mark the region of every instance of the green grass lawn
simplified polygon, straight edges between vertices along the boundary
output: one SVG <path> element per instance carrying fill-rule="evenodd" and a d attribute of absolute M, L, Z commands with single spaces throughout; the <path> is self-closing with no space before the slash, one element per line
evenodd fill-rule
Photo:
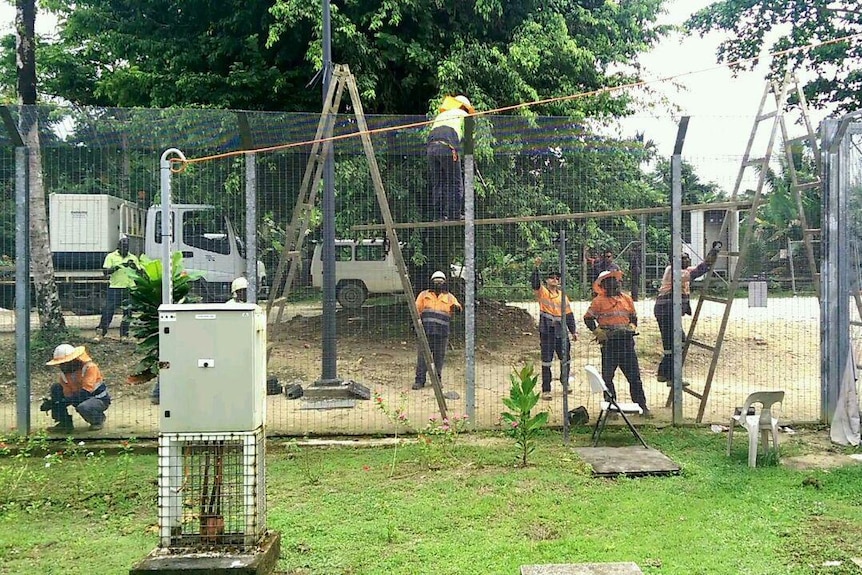
<path fill-rule="evenodd" d="M 268 526 L 283 534 L 279 571 L 294 574 L 517 574 L 522 564 L 634 561 L 649 574 L 846 574 L 862 572 L 848 560 L 862 556 L 862 464 L 825 471 L 796 471 L 774 464 L 748 469 L 744 441 L 738 442 L 730 459 L 724 453 L 726 436 L 703 429 L 645 429 L 645 440 L 681 464 L 682 474 L 674 477 L 595 479 L 569 447 L 588 443 L 586 433 L 575 434 L 568 448 L 557 431 L 548 431 L 540 440 L 527 468 L 514 466 L 515 448 L 509 439 L 494 435 L 462 436 L 450 447 L 429 449 L 413 443 L 395 448 L 297 447 L 296 442 L 274 441 L 268 444 Z M 134 446 L 115 456 L 72 443 L 50 445 L 48 459 L 36 441 L 33 449 L 0 458 L 0 573 L 122 574 L 156 545 L 156 455 L 136 453 Z M 629 444 L 632 437 L 624 428 L 606 431 L 607 443 Z M 806 447 L 788 439 L 782 455 L 801 453 Z M 839 567 L 823 566 L 824 561 L 843 561 Z"/>

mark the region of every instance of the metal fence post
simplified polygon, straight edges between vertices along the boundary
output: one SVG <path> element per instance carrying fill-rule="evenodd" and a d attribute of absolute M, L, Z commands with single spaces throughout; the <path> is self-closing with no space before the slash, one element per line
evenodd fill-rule
<path fill-rule="evenodd" d="M 17 430 L 19 434 L 29 435 L 31 427 L 31 409 L 30 354 L 30 257 L 29 230 L 30 226 L 28 151 L 21 141 L 15 150 L 15 162 L 16 242 L 16 284 L 15 288 L 16 298 L 15 314 L 16 328 L 16 377 L 17 383 L 16 404 Z"/>
<path fill-rule="evenodd" d="M 682 163 L 681 154 L 690 118 L 684 115 L 680 122 L 671 163 L 672 186 L 671 195 L 672 216 L 671 220 L 672 240 L 672 290 L 673 352 L 672 382 L 673 398 L 673 405 L 672 422 L 676 425 L 682 423 L 683 416 L 682 411 L 683 387 L 682 382 L 682 356 L 683 336 L 681 298 L 682 291 L 681 268 L 682 240 L 681 236 L 682 226 Z"/>

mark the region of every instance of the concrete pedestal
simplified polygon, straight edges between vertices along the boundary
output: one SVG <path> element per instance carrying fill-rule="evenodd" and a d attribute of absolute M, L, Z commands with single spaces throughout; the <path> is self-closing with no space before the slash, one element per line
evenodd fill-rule
<path fill-rule="evenodd" d="M 206 575 L 270 575 L 274 570 L 280 553 L 280 533 L 271 531 L 266 533 L 261 543 L 253 553 L 225 553 L 213 552 L 191 553 L 172 553 L 169 549 L 157 548 L 137 564 L 129 571 L 129 575 L 190 575 L 195 574 Z"/>

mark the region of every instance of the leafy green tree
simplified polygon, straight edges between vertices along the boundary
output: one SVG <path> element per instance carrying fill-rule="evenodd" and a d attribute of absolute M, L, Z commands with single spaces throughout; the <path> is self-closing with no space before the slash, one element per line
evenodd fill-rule
<path fill-rule="evenodd" d="M 558 97 L 626 83 L 637 78 L 634 67 L 622 72 L 623 66 L 636 62 L 637 54 L 650 48 L 667 30 L 654 23 L 664 0 L 634 0 L 620 3 L 601 0 L 521 0 L 513 3 L 500 0 L 443 0 L 432 3 L 420 0 L 347 0 L 332 7 L 332 35 L 335 60 L 348 63 L 356 74 L 366 108 L 374 112 L 399 113 L 426 110 L 430 95 L 459 92 L 467 94 L 478 107 L 489 108 L 545 98 Z M 320 3 L 316 0 L 276 0 L 271 12 L 277 21 L 268 35 L 270 47 L 297 41 L 296 29 L 310 29 L 314 31 L 301 47 L 313 69 L 322 65 Z M 546 105 L 541 111 L 548 114 L 586 116 L 622 114 L 628 107 L 628 95 L 591 97 Z"/>
<path fill-rule="evenodd" d="M 562 97 L 638 80 L 637 55 L 653 46 L 668 30 L 655 22 L 666 0 L 555 0 L 551 2 L 535 0 L 441 0 L 431 3 L 420 0 L 345 0 L 332 5 L 333 53 L 337 62 L 349 64 L 356 75 L 367 113 L 413 113 L 426 111 L 435 95 L 463 91 L 484 109 L 545 98 Z M 39 43 L 40 92 L 82 105 L 171 107 L 192 106 L 293 111 L 320 109 L 320 88 L 308 84 L 321 66 L 320 0 L 46 0 L 41 6 L 59 17 L 56 41 Z M 568 100 L 546 105 L 538 112 L 579 117 L 618 115 L 627 112 L 631 98 L 623 93 Z M 0 79 L 7 87 L 15 60 L 7 39 L 2 45 L 3 72 Z"/>
<path fill-rule="evenodd" d="M 750 257 L 745 267 L 749 274 L 759 273 L 774 268 L 774 264 L 766 263 L 778 261 L 780 251 L 788 247 L 788 241 L 803 241 L 803 229 L 795 196 L 792 189 L 792 184 L 787 156 L 783 153 L 779 157 L 779 170 L 770 168 L 765 175 L 765 185 L 760 207 L 755 215 L 752 253 L 760 258 Z M 817 172 L 816 164 L 810 154 L 806 155 L 801 144 L 796 143 L 791 146 L 791 156 L 798 179 L 802 182 L 813 180 Z M 821 208 L 820 191 L 817 187 L 799 191 L 807 224 L 815 228 L 819 227 Z M 796 252 L 797 270 L 803 270 L 807 276 L 809 268 L 804 252 Z M 750 201 L 753 197 L 753 191 L 749 190 L 742 196 Z M 788 257 L 793 257 L 794 253 L 788 253 Z"/>
<path fill-rule="evenodd" d="M 834 40 L 858 33 L 862 18 L 862 10 L 857 3 L 828 0 L 720 0 L 693 14 L 686 24 L 689 30 L 703 35 L 713 31 L 724 31 L 733 35 L 719 45 L 718 62 L 729 62 L 756 57 L 765 49 L 780 51 L 828 40 Z M 797 51 L 774 59 L 771 65 L 771 73 L 778 76 L 787 65 L 809 70 L 815 78 L 805 85 L 805 96 L 816 106 L 822 107 L 835 103 L 840 111 L 856 110 L 862 102 L 862 71 L 860 67 L 862 45 L 856 38 L 834 43 L 811 50 Z M 751 62 L 745 68 L 753 67 Z"/>
<path fill-rule="evenodd" d="M 311 76 L 301 67 L 303 54 L 287 44 L 284 49 L 265 47 L 266 33 L 272 23 L 269 0 L 196 0 L 167 2 L 144 0 L 45 0 L 40 6 L 58 16 L 57 39 L 39 43 L 40 86 L 42 94 L 63 98 L 79 105 L 147 107 L 204 106 L 240 109 L 300 109 L 320 99 L 317 94 L 306 94 L 302 87 Z M 3 59 L 9 66 L 10 54 L 4 48 Z"/>

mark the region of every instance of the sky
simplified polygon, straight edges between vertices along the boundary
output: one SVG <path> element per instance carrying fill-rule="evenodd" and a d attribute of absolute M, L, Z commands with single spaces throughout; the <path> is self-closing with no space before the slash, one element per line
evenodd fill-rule
<path fill-rule="evenodd" d="M 621 122 L 616 132 L 620 135 L 630 136 L 643 131 L 646 139 L 654 141 L 662 155 L 671 155 L 676 136 L 678 119 L 683 115 L 691 116 L 683 153 L 684 160 L 694 165 L 702 180 L 715 182 L 728 192 L 732 189 L 764 87 L 765 67 L 751 72 L 742 72 L 735 78 L 725 67 L 680 78 L 673 85 L 669 82 L 652 84 L 651 87 L 669 99 L 679 109 L 672 114 L 665 110 L 654 113 L 642 113 Z M 646 79 L 656 79 L 687 72 L 714 68 L 716 50 L 724 35 L 712 33 L 705 37 L 673 35 L 665 39 L 651 52 L 641 57 Z M 691 13 L 710 4 L 712 0 L 671 0 L 661 21 L 667 24 L 682 24 Z M 11 31 L 15 10 L 7 0 L 0 0 L 0 33 Z M 37 30 L 41 33 L 50 32 L 54 22 L 40 14 L 37 18 Z M 826 115 L 821 112 L 811 114 L 815 124 Z"/>
<path fill-rule="evenodd" d="M 655 141 L 660 154 L 669 156 L 673 150 L 680 115 L 691 116 L 682 154 L 684 160 L 694 165 L 701 180 L 715 182 L 728 193 L 732 190 L 765 86 L 766 65 L 761 65 L 753 71 L 740 73 L 735 77 L 724 67 L 680 78 L 677 87 L 668 82 L 656 84 L 652 86 L 678 106 L 679 111 L 670 116 L 665 112 L 660 115 L 640 114 L 621 122 L 623 136 L 643 131 L 646 139 Z M 725 34 L 711 33 L 704 37 L 675 34 L 665 39 L 651 52 L 641 57 L 646 79 L 659 78 L 686 72 L 717 68 L 716 51 Z M 668 4 L 668 12 L 660 22 L 668 24 L 681 24 L 694 12 L 709 5 L 712 0 L 674 0 Z M 763 156 L 769 121 L 758 126 L 758 136 L 752 149 L 752 156 Z M 828 113 L 809 110 L 815 126 Z M 786 116 L 791 137 L 802 134 L 794 131 L 791 124 L 797 118 Z M 744 183 L 751 180 L 753 169 L 745 172 Z"/>

